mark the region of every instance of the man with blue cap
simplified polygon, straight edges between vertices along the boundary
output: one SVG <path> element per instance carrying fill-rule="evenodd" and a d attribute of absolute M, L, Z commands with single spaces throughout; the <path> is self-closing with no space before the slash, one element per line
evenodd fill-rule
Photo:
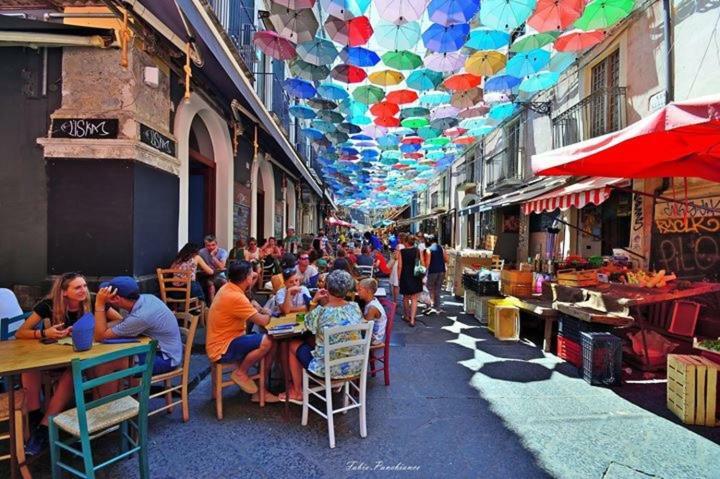
<path fill-rule="evenodd" d="M 95 339 L 99 341 L 116 338 L 146 336 L 158 341 L 158 347 L 153 367 L 153 375 L 160 374 L 174 370 L 181 364 L 183 349 L 178 323 L 175 316 L 165 303 L 155 296 L 148 294 L 140 294 L 138 285 L 134 278 L 127 276 L 119 276 L 101 284 L 95 302 Z M 116 309 L 122 309 L 130 313 L 120 321 L 108 323 L 106 313 L 106 305 Z"/>

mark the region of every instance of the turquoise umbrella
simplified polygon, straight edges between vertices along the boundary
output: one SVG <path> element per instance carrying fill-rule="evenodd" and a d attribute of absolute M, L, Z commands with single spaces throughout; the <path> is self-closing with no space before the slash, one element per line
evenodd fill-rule
<path fill-rule="evenodd" d="M 516 105 L 510 101 L 505 103 L 500 103 L 493 106 L 490 110 L 488 114 L 489 117 L 495 120 L 501 121 L 506 119 L 513 115 L 516 109 Z"/>
<path fill-rule="evenodd" d="M 480 19 L 483 25 L 494 28 L 508 31 L 516 28 L 524 23 L 529 17 L 535 8 L 536 4 L 536 0 L 482 0 L 480 11 Z"/>
<path fill-rule="evenodd" d="M 460 121 L 459 127 L 469 130 L 485 126 L 488 124 L 485 118 L 470 118 Z M 473 136 L 475 135 L 470 135 Z"/>
<path fill-rule="evenodd" d="M 469 130 L 466 135 L 468 135 L 476 137 L 480 137 L 485 136 L 491 132 L 495 129 L 495 127 L 487 125 L 478 128 L 474 128 Z"/>
<path fill-rule="evenodd" d="M 355 125 L 362 126 L 372 123 L 372 119 L 368 117 L 363 115 L 358 115 L 356 116 L 352 116 L 347 118 L 347 122 L 348 122 Z"/>
<path fill-rule="evenodd" d="M 341 102 L 338 108 L 340 112 L 341 112 L 350 117 L 355 116 L 360 116 L 364 114 L 368 111 L 368 106 L 363 103 L 355 101 L 349 98 L 347 98 Z"/>
<path fill-rule="evenodd" d="M 451 94 L 446 92 L 436 91 L 431 91 L 420 96 L 419 100 L 421 104 L 422 103 L 430 105 L 438 105 L 444 103 L 449 103 L 451 99 Z"/>
<path fill-rule="evenodd" d="M 304 119 L 310 119 L 315 118 L 316 114 L 314 110 L 306 106 L 302 105 L 292 105 L 288 110 L 289 114 L 297 118 Z"/>
<path fill-rule="evenodd" d="M 318 96 L 329 99 L 334 100 L 342 100 L 350 96 L 346 89 L 340 86 L 329 83 L 324 83 L 317 87 Z"/>
<path fill-rule="evenodd" d="M 550 56 L 550 52 L 540 49 L 536 49 L 530 51 L 516 54 L 509 59 L 506 66 L 506 72 L 510 75 L 520 78 L 530 75 L 539 71 L 549 64 Z"/>
<path fill-rule="evenodd" d="M 428 126 L 424 127 L 422 127 L 418 129 L 418 136 L 419 136 L 426 140 L 428 139 L 435 138 L 441 135 L 441 131 Z"/>
<path fill-rule="evenodd" d="M 406 79 L 406 84 L 408 88 L 411 88 L 421 92 L 434 89 L 442 82 L 443 78 L 442 73 L 426 69 L 420 69 L 412 72 Z"/>
<path fill-rule="evenodd" d="M 557 84 L 560 74 L 556 72 L 545 71 L 541 71 L 525 78 L 519 86 L 520 92 L 532 93 L 547 89 Z"/>
<path fill-rule="evenodd" d="M 561 73 L 572 65 L 576 61 L 577 57 L 576 53 L 568 52 L 558 52 L 551 57 L 548 67 L 548 70 L 553 71 L 551 72 Z"/>
<path fill-rule="evenodd" d="M 403 23 L 398 23 L 386 21 L 380 21 L 378 24 L 373 26 L 374 30 L 373 39 L 378 45 L 387 50 L 409 50 L 414 48 L 420 40 L 421 34 L 420 24 L 414 21 Z"/>
<path fill-rule="evenodd" d="M 483 27 L 471 30 L 468 40 L 465 42 L 465 47 L 478 50 L 494 50 L 500 48 L 509 44 L 510 40 L 510 34 L 504 31 Z"/>
<path fill-rule="evenodd" d="M 318 119 L 314 119 L 311 123 L 311 127 L 324 133 L 331 133 L 336 131 L 336 126 L 332 123 L 324 120 Z"/>

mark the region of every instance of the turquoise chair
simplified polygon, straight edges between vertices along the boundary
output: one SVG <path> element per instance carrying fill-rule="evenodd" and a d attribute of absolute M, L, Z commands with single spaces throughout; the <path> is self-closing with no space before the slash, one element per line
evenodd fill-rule
<path fill-rule="evenodd" d="M 157 342 L 153 341 L 148 344 L 110 353 L 91 359 L 71 361 L 75 398 L 77 407 L 50 418 L 49 427 L 52 474 L 53 479 L 59 478 L 62 469 L 82 478 L 95 479 L 95 471 L 139 452 L 140 478 L 150 478 L 149 471 L 147 437 L 149 390 L 153 364 L 153 360 L 149 359 L 143 363 L 96 378 L 85 379 L 82 374 L 89 369 L 105 363 L 126 358 L 132 360 L 135 355 L 144 355 L 148 358 L 154 358 Z M 90 440 L 115 430 L 118 425 L 121 433 L 121 453 L 114 457 L 98 465 L 94 464 Z M 93 389 L 113 381 L 127 382 L 142 374 L 140 382 L 130 382 L 131 386 L 96 400 L 86 402 L 85 394 Z M 84 473 L 68 464 L 62 462 L 60 454 L 63 450 L 83 459 Z M 71 435 L 70 439 L 60 440 L 59 435 L 60 428 Z M 135 439 L 128 433 L 131 424 L 137 433 Z M 80 443 L 80 449 L 73 447 L 76 442 Z"/>

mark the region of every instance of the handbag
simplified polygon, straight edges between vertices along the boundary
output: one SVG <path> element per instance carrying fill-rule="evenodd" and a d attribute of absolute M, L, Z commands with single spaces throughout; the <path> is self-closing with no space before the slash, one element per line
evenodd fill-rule
<path fill-rule="evenodd" d="M 426 272 L 426 268 L 420 263 L 419 258 L 419 254 L 416 254 L 416 257 L 414 271 L 414 276 L 417 277 L 422 277 L 424 276 Z"/>

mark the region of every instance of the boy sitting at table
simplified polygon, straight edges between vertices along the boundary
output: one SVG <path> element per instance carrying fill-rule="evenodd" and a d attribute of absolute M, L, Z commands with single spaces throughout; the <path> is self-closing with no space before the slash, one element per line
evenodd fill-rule
<path fill-rule="evenodd" d="M 283 273 L 284 286 L 276 292 L 275 301 L 282 315 L 298 312 L 304 312 L 308 310 L 308 304 L 313 297 L 305 286 L 301 285 L 302 277 L 295 268 L 286 268 Z"/>
<path fill-rule="evenodd" d="M 385 338 L 385 332 L 387 320 L 385 309 L 374 296 L 378 288 L 378 282 L 372 278 L 367 278 L 362 280 L 358 283 L 357 292 L 358 296 L 365 304 L 363 314 L 365 321 L 374 321 L 371 345 L 383 344 Z"/>

